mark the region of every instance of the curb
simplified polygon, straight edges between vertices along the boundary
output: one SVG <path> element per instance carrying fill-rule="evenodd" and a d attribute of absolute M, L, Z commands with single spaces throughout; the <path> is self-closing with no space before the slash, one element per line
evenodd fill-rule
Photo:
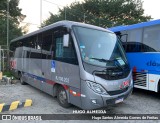
<path fill-rule="evenodd" d="M 27 100 L 23 102 L 17 101 L 12 102 L 10 105 L 4 104 L 6 103 L 1 103 L 0 106 L 0 112 L 8 111 L 17 109 L 18 108 L 24 107 L 28 107 L 32 105 L 32 100 L 30 99 L 25 99 Z"/>

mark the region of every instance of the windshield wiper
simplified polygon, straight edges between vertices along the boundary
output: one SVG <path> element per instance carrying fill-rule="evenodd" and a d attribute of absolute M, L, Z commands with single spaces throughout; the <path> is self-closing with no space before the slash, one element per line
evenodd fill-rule
<path fill-rule="evenodd" d="M 107 63 L 114 63 L 114 65 L 118 67 L 123 70 L 125 69 L 120 65 L 120 64 L 117 59 L 113 59 L 109 60 L 101 58 L 102 59 L 96 58 L 89 58 L 91 59 L 98 60 L 96 61 Z"/>

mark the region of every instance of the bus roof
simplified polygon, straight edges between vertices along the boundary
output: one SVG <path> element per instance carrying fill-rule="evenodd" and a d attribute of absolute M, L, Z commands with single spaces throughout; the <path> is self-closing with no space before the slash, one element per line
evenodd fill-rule
<path fill-rule="evenodd" d="M 131 25 L 118 26 L 109 28 L 108 29 L 114 32 L 122 31 L 135 29 L 140 28 L 151 26 L 160 24 L 160 19 L 159 19 L 157 20 L 156 20 L 145 22 L 140 23 Z"/>
<path fill-rule="evenodd" d="M 105 28 L 100 27 L 88 24 L 78 22 L 63 20 L 65 21 L 60 21 L 44 27 L 38 30 L 28 34 L 22 36 L 12 40 L 10 41 L 12 42 L 26 38 L 40 33 L 51 29 L 59 26 L 62 26 L 70 28 L 74 25 L 81 26 L 85 27 L 92 28 L 100 30 L 112 32 L 110 30 L 106 30 Z"/>

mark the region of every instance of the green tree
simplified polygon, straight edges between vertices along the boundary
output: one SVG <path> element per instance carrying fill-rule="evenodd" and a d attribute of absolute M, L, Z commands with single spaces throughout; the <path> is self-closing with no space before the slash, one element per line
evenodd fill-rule
<path fill-rule="evenodd" d="M 19 36 L 23 35 L 25 32 L 25 31 L 22 26 L 21 28 L 19 25 L 20 23 L 26 16 L 21 13 L 21 9 L 18 7 L 19 1 L 20 0 L 10 0 L 9 3 L 9 40 L 10 40 Z M 7 44 L 6 40 L 7 42 L 7 0 L 0 0 L 0 45 L 5 45 Z"/>
<path fill-rule="evenodd" d="M 104 27 L 109 27 L 121 25 L 125 25 L 137 23 L 147 21 L 151 19 L 151 16 L 144 16 L 144 10 L 142 7 L 143 2 L 140 0 L 83 0 L 85 1 L 81 3 L 79 2 L 75 2 L 73 3 L 69 6 L 64 7 L 63 9 L 59 9 L 59 13 L 54 15 L 55 14 L 50 13 L 51 16 L 46 20 L 44 21 L 42 25 L 45 26 L 58 21 L 63 20 L 65 19 L 65 10 L 66 12 L 66 19 L 71 21 L 74 21 L 83 22 L 99 26 Z"/>

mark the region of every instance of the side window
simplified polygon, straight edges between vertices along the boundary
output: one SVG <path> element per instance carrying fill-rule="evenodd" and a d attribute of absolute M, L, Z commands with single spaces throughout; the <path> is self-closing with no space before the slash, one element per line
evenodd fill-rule
<path fill-rule="evenodd" d="M 64 53 L 64 58 L 66 58 L 71 59 L 71 63 L 74 62 L 78 62 L 77 59 L 75 50 L 72 38 L 71 37 L 70 35 L 69 46 L 70 47 L 63 47 L 64 51 L 63 55 Z M 72 60 L 73 60 L 73 61 L 72 62 Z"/>
<path fill-rule="evenodd" d="M 52 55 L 51 49 L 53 44 L 52 43 L 52 31 L 50 30 L 48 31 L 43 33 L 42 44 L 42 59 L 51 59 L 51 53 Z"/>
<path fill-rule="evenodd" d="M 56 58 L 58 59 L 59 58 L 63 58 L 63 49 L 64 51 L 63 46 L 63 37 L 57 37 L 56 40 Z"/>
<path fill-rule="evenodd" d="M 28 41 L 30 48 L 34 48 L 35 50 L 36 46 L 36 41 L 37 37 L 35 36 L 33 36 L 29 38 Z"/>
<path fill-rule="evenodd" d="M 157 51 L 149 46 L 148 46 L 144 44 L 142 44 L 141 49 L 142 52 L 157 52 Z"/>
<path fill-rule="evenodd" d="M 31 53 L 27 52 L 27 59 L 29 57 L 30 58 L 37 59 L 41 59 L 42 57 L 41 51 L 42 47 L 42 34 L 41 33 L 39 34 L 35 35 L 37 36 L 31 37 L 30 42 L 29 42 L 31 46 L 30 52 Z"/>
<path fill-rule="evenodd" d="M 136 42 L 127 42 L 126 45 L 127 43 L 126 52 L 155 52 L 157 51 L 152 48 L 142 43 Z"/>
<path fill-rule="evenodd" d="M 74 46 L 73 41 L 71 36 L 70 34 L 69 46 L 67 47 L 63 47 L 63 35 L 66 34 L 62 31 L 64 30 L 60 31 L 58 32 L 60 33 L 57 33 L 54 35 L 55 39 L 56 51 L 55 58 L 56 60 L 68 63 L 77 65 L 78 63 L 78 62 Z"/>
<path fill-rule="evenodd" d="M 23 39 L 23 46 L 26 47 L 30 47 L 29 38 L 25 38 L 27 39 Z"/>
<path fill-rule="evenodd" d="M 126 52 L 141 52 L 141 44 L 137 42 L 127 42 Z"/>
<path fill-rule="evenodd" d="M 160 25 L 155 25 L 157 26 L 149 26 L 144 28 L 143 41 L 143 43 L 147 46 L 149 47 L 147 48 L 148 47 L 144 47 L 144 50 L 147 52 L 153 52 L 160 51 L 160 46 L 159 48 L 160 42 Z"/>
<path fill-rule="evenodd" d="M 30 58 L 37 59 L 41 59 L 41 53 L 31 51 L 30 56 Z"/>
<path fill-rule="evenodd" d="M 38 34 L 36 41 L 36 49 L 41 50 L 42 48 L 42 34 L 40 34 L 42 33 Z"/>
<path fill-rule="evenodd" d="M 23 44 L 22 40 L 18 41 L 17 42 L 17 47 L 22 47 L 23 45 Z"/>

